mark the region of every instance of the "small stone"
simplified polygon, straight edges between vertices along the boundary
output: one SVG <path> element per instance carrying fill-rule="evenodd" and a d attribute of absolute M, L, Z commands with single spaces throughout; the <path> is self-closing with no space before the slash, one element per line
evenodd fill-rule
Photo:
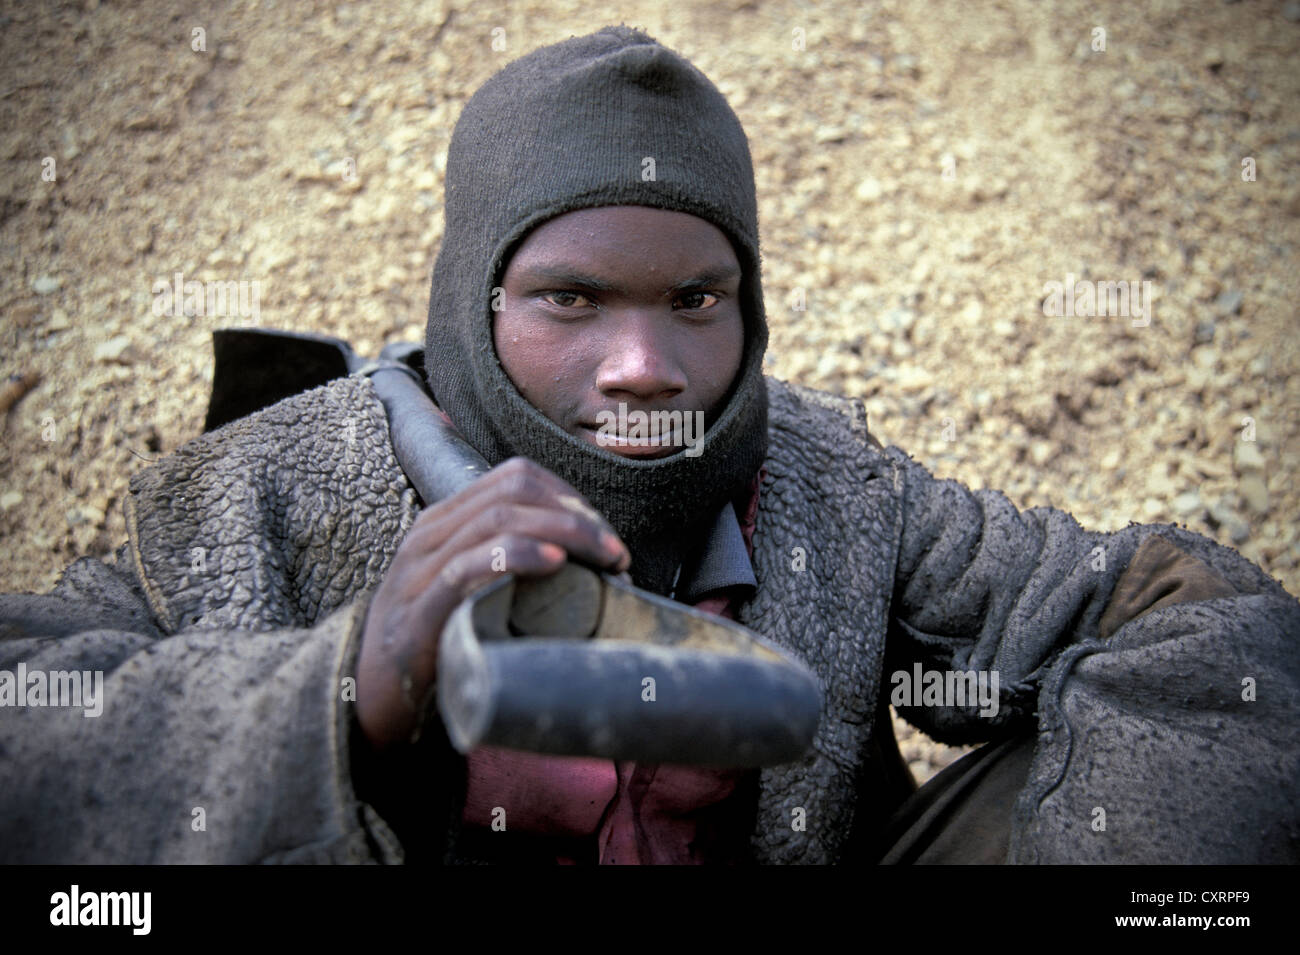
<path fill-rule="evenodd" d="M 879 181 L 870 177 L 863 180 L 858 186 L 856 190 L 856 194 L 857 198 L 865 202 L 871 203 L 876 201 L 882 197 L 884 193 L 883 187 Z"/>
<path fill-rule="evenodd" d="M 1255 441 L 1237 441 L 1234 446 L 1233 456 L 1235 469 L 1240 474 L 1263 471 L 1265 467 L 1265 461 Z"/>
<path fill-rule="evenodd" d="M 816 376 L 823 379 L 831 378 L 837 375 L 842 370 L 840 356 L 834 352 L 826 352 L 821 357 L 818 362 L 815 372 Z M 359 352 L 366 355 L 369 352 Z"/>
<path fill-rule="evenodd" d="M 1243 293 L 1236 289 L 1222 291 L 1215 301 L 1215 309 L 1220 316 L 1226 316 L 1238 314 L 1241 310 L 1244 298 Z"/>
<path fill-rule="evenodd" d="M 1190 393 L 1203 393 L 1212 378 L 1212 373 L 1205 369 L 1197 367 L 1193 367 L 1186 372 L 1184 378 L 1186 390 Z"/>
<path fill-rule="evenodd" d="M 126 363 L 130 340 L 125 336 L 116 336 L 97 345 L 94 350 L 94 360 L 98 362 L 111 363 L 117 362 Z"/>
<path fill-rule="evenodd" d="M 1232 507 L 1230 498 L 1222 498 L 1219 502 L 1208 509 L 1209 519 L 1213 525 L 1224 529 L 1234 545 L 1239 545 L 1245 542 L 1250 536 L 1250 527 Z"/>
<path fill-rule="evenodd" d="M 1209 344 L 1213 342 L 1215 336 L 1216 326 L 1214 320 L 1210 319 L 1204 319 L 1197 322 L 1195 330 L 1195 342 L 1198 344 Z"/>
<path fill-rule="evenodd" d="M 893 308 L 882 313 L 878 321 L 878 325 L 881 331 L 887 333 L 909 331 L 916 319 L 915 313 L 907 309 L 901 308 Z"/>
<path fill-rule="evenodd" d="M 1194 461 L 1193 469 L 1203 476 L 1220 479 L 1228 479 L 1231 475 L 1231 470 L 1229 466 L 1217 459 L 1205 457 L 1199 457 Z"/>
<path fill-rule="evenodd" d="M 1101 387 L 1112 387 L 1119 384 L 1122 379 L 1116 367 L 1112 364 L 1104 361 L 1090 367 L 1085 376 L 1088 381 Z"/>
<path fill-rule="evenodd" d="M 919 77 L 920 73 L 918 61 L 916 57 L 909 54 L 901 54 L 894 57 L 892 65 L 899 74 L 907 75 L 914 78 Z"/>
<path fill-rule="evenodd" d="M 913 355 L 915 350 L 912 346 L 905 338 L 900 337 L 894 339 L 890 345 L 890 356 L 895 360 L 904 360 L 909 358 Z"/>
<path fill-rule="evenodd" d="M 243 264 L 243 254 L 227 248 L 219 247 L 208 254 L 204 263 L 214 268 L 236 267 Z"/>
<path fill-rule="evenodd" d="M 32 281 L 32 288 L 37 294 L 44 295 L 50 294 L 58 290 L 61 286 L 61 279 L 53 276 L 43 275 Z"/>
<path fill-rule="evenodd" d="M 1238 484 L 1238 492 L 1248 511 L 1257 515 L 1267 514 L 1269 507 L 1269 496 L 1267 488 L 1262 476 L 1257 473 L 1250 473 L 1242 476 Z"/>
<path fill-rule="evenodd" d="M 20 491 L 12 490 L 0 495 L 0 511 L 7 511 L 20 504 L 24 498 Z"/>
<path fill-rule="evenodd" d="M 1174 511 L 1181 516 L 1189 517 L 1202 510 L 1202 503 L 1199 494 L 1195 491 L 1189 491 L 1176 496 L 1172 503 Z"/>
<path fill-rule="evenodd" d="M 47 325 L 47 330 L 52 331 L 59 331 L 66 330 L 72 326 L 67 312 L 61 308 L 56 307 L 52 312 L 50 321 Z"/>
<path fill-rule="evenodd" d="M 294 165 L 291 172 L 295 180 L 299 182 L 326 182 L 333 178 L 322 168 L 320 163 L 316 161 L 303 161 Z"/>
<path fill-rule="evenodd" d="M 70 161 L 76 159 L 80 154 L 80 149 L 77 139 L 75 130 L 70 127 L 62 129 L 63 154 L 65 159 Z"/>
<path fill-rule="evenodd" d="M 1041 467 L 1045 466 L 1051 459 L 1053 454 L 1053 447 L 1050 442 L 1043 440 L 1037 440 L 1031 443 L 1030 450 L 1030 456 L 1036 466 Z"/>
<path fill-rule="evenodd" d="M 261 266 L 265 271 L 270 272 L 295 262 L 295 256 L 291 248 L 284 244 L 270 244 L 262 249 L 262 259 Z"/>
<path fill-rule="evenodd" d="M 933 384 L 933 376 L 925 369 L 913 366 L 903 366 L 897 370 L 896 384 L 902 390 L 919 390 L 929 387 Z"/>
<path fill-rule="evenodd" d="M 98 526 L 103 523 L 106 514 L 100 509 L 90 504 L 84 504 L 67 510 L 66 516 L 70 526 L 77 526 L 81 525 Z"/>

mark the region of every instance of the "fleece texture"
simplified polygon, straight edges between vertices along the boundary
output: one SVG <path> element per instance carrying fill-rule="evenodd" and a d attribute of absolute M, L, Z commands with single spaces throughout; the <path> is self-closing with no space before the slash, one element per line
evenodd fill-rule
<path fill-rule="evenodd" d="M 814 745 L 802 760 L 759 772 L 749 844 L 755 863 L 828 863 L 860 860 L 898 801 L 887 706 L 895 671 L 997 669 L 1001 693 L 997 715 L 981 716 L 977 707 L 899 707 L 905 717 L 941 741 L 974 742 L 1037 733 L 1029 776 L 1016 804 L 1008 862 L 1300 862 L 1300 761 L 1295 740 L 1300 706 L 1300 602 L 1232 549 L 1171 525 L 1133 525 L 1114 533 L 1087 532 L 1060 509 L 1017 510 L 1003 494 L 936 479 L 909 455 L 871 439 L 861 403 L 771 381 L 770 441 L 753 542 L 757 594 L 739 610 L 739 621 L 799 656 L 818 675 L 826 702 Z M 349 377 L 300 395 L 197 439 L 131 480 L 130 541 L 113 564 L 83 558 L 49 595 L 0 595 L 0 667 L 104 671 L 104 710 L 96 719 L 75 708 L 0 708 L 0 862 L 473 861 L 457 831 L 465 762 L 436 744 L 417 789 L 427 810 L 423 831 L 397 825 L 362 791 L 349 686 L 366 606 L 420 505 L 392 453 L 382 407 L 369 380 Z M 1154 607 L 1127 621 L 1100 625 L 1118 581 L 1145 540 L 1160 536 L 1229 583 L 1235 594 Z"/>

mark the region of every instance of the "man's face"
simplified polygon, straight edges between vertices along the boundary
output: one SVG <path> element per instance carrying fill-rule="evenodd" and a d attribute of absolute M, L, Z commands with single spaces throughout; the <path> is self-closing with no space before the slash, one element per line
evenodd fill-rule
<path fill-rule="evenodd" d="M 728 238 L 711 223 L 685 213 L 635 206 L 619 206 L 579 210 L 554 218 L 530 232 L 509 261 L 503 278 L 504 302 L 494 316 L 494 344 L 501 364 L 522 395 L 551 420 L 579 439 L 629 457 L 661 457 L 681 451 L 681 443 L 635 447 L 597 433 L 623 403 L 627 412 L 700 412 L 711 425 L 740 367 L 745 338 L 740 299 L 741 269 Z"/>

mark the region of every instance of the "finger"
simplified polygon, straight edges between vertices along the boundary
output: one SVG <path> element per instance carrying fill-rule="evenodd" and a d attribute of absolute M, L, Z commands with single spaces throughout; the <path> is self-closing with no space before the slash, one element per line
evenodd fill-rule
<path fill-rule="evenodd" d="M 594 567 L 618 571 L 630 565 L 631 555 L 618 536 L 602 522 L 596 523 L 584 515 L 554 507 L 535 507 L 498 503 L 470 518 L 444 545 L 444 550 L 460 552 L 498 535 L 515 534 L 552 543 L 564 548 L 570 557 Z M 509 566 L 504 569 L 513 573 L 515 568 Z"/>
<path fill-rule="evenodd" d="M 571 511 L 496 503 L 481 512 L 459 520 L 456 530 L 434 548 L 416 538 L 405 541 L 386 578 L 387 589 L 406 601 L 412 600 L 435 580 L 449 561 L 458 555 L 504 535 L 513 535 L 558 545 L 567 556 L 596 568 L 618 573 L 631 565 L 631 554 L 614 533 Z M 516 563 L 516 554 L 509 552 L 498 541 L 487 563 L 495 573 L 529 573 L 534 550 L 528 549 L 520 552 L 525 559 L 523 566 Z"/>
<path fill-rule="evenodd" d="M 499 503 L 514 503 L 536 506 L 555 506 L 585 517 L 613 533 L 612 525 L 575 489 L 548 470 L 525 458 L 512 458 L 476 481 L 454 497 L 438 502 L 421 513 L 407 536 L 419 549 L 432 550 L 442 545 L 449 535 L 465 523 L 468 513 L 485 509 Z"/>
<path fill-rule="evenodd" d="M 444 565 L 438 580 L 456 594 L 458 603 L 504 573 L 511 573 L 520 577 L 543 577 L 556 573 L 566 562 L 566 551 L 553 543 L 515 534 L 506 534 L 491 539 L 480 546 L 460 552 Z"/>

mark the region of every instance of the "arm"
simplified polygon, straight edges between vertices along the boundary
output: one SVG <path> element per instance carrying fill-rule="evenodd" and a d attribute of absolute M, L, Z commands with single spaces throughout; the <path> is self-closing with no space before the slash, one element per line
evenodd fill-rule
<path fill-rule="evenodd" d="M 1230 549 L 1171 525 L 1133 525 L 1114 533 L 1086 533 L 1067 513 L 1048 507 L 1019 512 L 997 491 L 971 492 L 956 482 L 936 480 L 895 448 L 887 452 L 900 464 L 904 503 L 889 665 L 997 669 L 1001 676 L 1001 707 L 995 719 L 982 719 L 972 708 L 914 707 L 900 712 L 927 732 L 949 741 L 984 740 L 1017 724 L 1022 732 L 1037 732 L 1034 759 L 1014 810 L 1008 861 L 1039 863 L 1294 863 L 1300 860 L 1300 755 L 1294 731 L 1300 720 L 1300 603 L 1261 570 Z"/>
<path fill-rule="evenodd" d="M 78 671 L 94 698 L 75 708 L 36 706 L 0 709 L 0 789 L 0 862 L 292 862 L 436 860 L 460 786 L 455 775 L 464 767 L 441 733 L 419 732 L 420 705 L 433 681 L 437 637 L 447 615 L 462 597 L 499 573 L 494 548 L 515 573 L 546 573 L 563 563 L 566 550 L 591 562 L 625 568 L 629 555 L 608 526 L 557 477 L 517 458 L 424 514 L 407 535 L 377 592 L 368 589 L 309 626 L 244 628 L 205 620 L 176 630 L 156 616 L 123 546 L 115 566 L 84 558 L 74 564 L 50 595 L 0 595 L 0 671 L 39 673 Z M 208 590 L 185 584 L 219 622 L 265 605 L 264 617 L 283 612 L 261 592 L 247 592 L 243 605 L 213 602 L 209 594 L 230 589 L 229 580 L 218 575 Z M 548 545 L 555 554 L 532 566 Z"/>
<path fill-rule="evenodd" d="M 1257 567 L 1232 550 L 1172 525 L 1136 525 L 1111 533 L 1085 531 L 1068 513 L 1048 506 L 1018 511 L 1000 491 L 968 489 L 956 481 L 938 479 L 896 447 L 886 453 L 901 467 L 902 520 L 889 641 L 888 672 L 920 662 L 925 669 L 997 670 L 1002 698 L 997 717 L 981 719 L 972 707 L 899 707 L 900 714 L 928 733 L 946 742 L 972 742 L 990 738 L 993 729 L 1028 719 L 1036 709 L 1038 685 L 1066 646 L 1107 641 L 1127 622 L 1155 609 L 1189 601 L 1264 596 L 1294 606 L 1296 601 Z"/>
<path fill-rule="evenodd" d="M 349 739 L 354 716 L 344 680 L 352 674 L 368 597 L 362 596 L 311 627 L 252 632 L 229 629 L 191 629 L 168 635 L 151 615 L 134 574 L 123 568 L 121 551 L 117 566 L 85 558 L 72 565 L 50 595 L 0 595 L 0 672 L 82 672 L 82 706 L 6 706 L 0 710 L 0 854 L 7 863 L 396 861 L 402 855 L 390 830 L 353 792 L 349 763 Z"/>

